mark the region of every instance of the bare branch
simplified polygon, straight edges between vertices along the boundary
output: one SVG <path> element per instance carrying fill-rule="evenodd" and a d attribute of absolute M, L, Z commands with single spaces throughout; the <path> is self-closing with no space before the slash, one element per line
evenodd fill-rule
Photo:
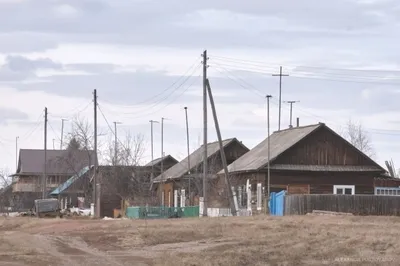
<path fill-rule="evenodd" d="M 367 132 L 363 127 L 361 123 L 358 123 L 354 122 L 350 119 L 342 133 L 342 136 L 358 149 L 367 155 L 372 158 L 375 156 L 375 153 L 369 136 Z"/>
<path fill-rule="evenodd" d="M 123 141 L 118 140 L 117 147 L 118 151 L 115 154 L 115 142 L 113 138 L 110 138 L 109 143 L 107 150 L 107 155 L 104 157 L 108 164 L 112 165 L 131 166 L 138 166 L 142 161 L 145 150 L 145 140 L 143 134 L 132 135 L 128 130 Z"/>
<path fill-rule="evenodd" d="M 4 188 L 12 184 L 12 179 L 13 178 L 9 177 L 9 173 L 8 169 L 0 169 L 0 189 L 3 188 Z"/>

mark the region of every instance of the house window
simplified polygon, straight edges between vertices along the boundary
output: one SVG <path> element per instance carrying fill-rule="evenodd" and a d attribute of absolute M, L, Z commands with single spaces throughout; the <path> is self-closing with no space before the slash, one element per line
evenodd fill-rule
<path fill-rule="evenodd" d="M 394 187 L 376 187 L 375 190 L 375 195 L 393 196 L 400 196 L 400 188 Z"/>
<path fill-rule="evenodd" d="M 164 206 L 165 202 L 164 203 L 165 199 L 165 193 L 163 189 L 161 197 L 161 206 Z"/>
<path fill-rule="evenodd" d="M 344 195 L 354 195 L 355 193 L 355 186 L 353 185 L 334 185 L 333 192 L 333 194 Z"/>

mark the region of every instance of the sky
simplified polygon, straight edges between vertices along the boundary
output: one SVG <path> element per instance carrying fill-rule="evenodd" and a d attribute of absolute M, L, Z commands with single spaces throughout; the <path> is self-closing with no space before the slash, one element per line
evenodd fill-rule
<path fill-rule="evenodd" d="M 400 2 L 392 0 L 340 0 L 327 2 L 314 0 L 253 1 L 225 0 L 214 1 L 99 0 L 0 0 L 0 166 L 15 172 L 16 162 L 16 140 L 18 136 L 18 148 L 44 148 L 44 108 L 48 107 L 48 149 L 59 148 L 61 135 L 61 119 L 66 118 L 64 134 L 70 133 L 73 119 L 78 116 L 93 123 L 93 90 L 97 89 L 99 109 L 98 117 L 99 139 L 103 149 L 113 136 L 113 122 L 121 122 L 117 127 L 117 136 L 122 142 L 127 133 L 144 136 L 147 147 L 141 162 L 150 161 L 150 120 L 164 121 L 164 151 L 180 160 L 186 156 L 186 135 L 184 106 L 188 108 L 190 140 L 190 151 L 196 150 L 202 142 L 202 54 L 205 49 L 208 53 L 208 76 L 215 100 L 217 114 L 223 138 L 237 137 L 250 149 L 267 137 L 267 120 L 266 95 L 272 95 L 270 106 L 271 132 L 278 129 L 279 77 L 273 76 L 283 67 L 282 88 L 282 129 L 289 126 L 289 104 L 285 101 L 299 101 L 293 104 L 293 118 L 299 117 L 301 125 L 323 122 L 336 131 L 342 131 L 349 119 L 362 124 L 371 140 L 377 162 L 383 165 L 385 160 L 392 159 L 400 167 L 400 113 L 398 109 L 400 58 Z M 154 124 L 154 158 L 161 156 L 161 124 Z M 216 141 L 215 128 L 210 107 L 208 113 L 208 140 Z"/>

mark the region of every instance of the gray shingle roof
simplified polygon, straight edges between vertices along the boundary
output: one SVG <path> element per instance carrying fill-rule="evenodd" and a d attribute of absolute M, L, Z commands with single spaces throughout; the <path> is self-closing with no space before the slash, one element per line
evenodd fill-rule
<path fill-rule="evenodd" d="M 271 162 L 284 152 L 296 144 L 310 134 L 321 127 L 325 127 L 330 130 L 335 134 L 337 134 L 323 123 L 318 124 L 298 127 L 277 131 L 270 135 L 270 142 L 271 146 L 270 151 L 270 160 Z M 267 138 L 255 147 L 228 166 L 228 170 L 230 173 L 239 172 L 256 171 L 266 166 L 268 162 L 268 138 Z M 341 170 L 338 168 L 327 166 L 315 166 L 312 171 L 319 171 L 323 170 L 328 171 L 329 168 L 332 171 L 372 171 L 373 168 L 377 171 L 385 170 L 375 162 L 376 167 L 350 167 L 342 166 Z M 310 170 L 314 166 L 279 165 L 275 165 L 276 169 Z M 217 174 L 223 174 L 222 170 Z"/>
<path fill-rule="evenodd" d="M 270 142 L 271 146 L 270 151 L 270 159 L 271 161 L 305 137 L 318 128 L 323 124 L 315 124 L 317 125 L 312 125 L 300 127 L 274 132 L 270 137 Z M 241 157 L 228 166 L 228 172 L 242 172 L 258 170 L 264 166 L 268 163 L 268 138 L 267 138 Z"/>
<path fill-rule="evenodd" d="M 95 155 L 94 151 L 76 150 L 47 150 L 47 174 L 57 174 L 64 175 L 74 174 L 81 170 L 84 166 L 89 166 L 89 163 L 93 165 L 94 163 Z M 22 174 L 26 173 L 35 174 L 39 174 L 43 172 L 44 166 L 44 150 L 32 149 L 21 149 L 19 155 L 19 160 L 17 174 Z"/>
<path fill-rule="evenodd" d="M 153 166 L 161 163 L 162 159 L 161 157 L 156 159 L 155 159 L 152 161 L 151 161 L 144 166 L 152 166 L 153 163 Z M 175 158 L 170 155 L 166 155 L 168 156 L 164 156 L 164 161 L 166 161 L 168 159 L 172 159 L 174 161 L 178 162 Z"/>
<path fill-rule="evenodd" d="M 181 161 L 165 171 L 163 175 L 164 179 L 172 179 L 179 178 L 183 175 L 188 172 L 188 157 L 187 157 Z M 191 154 L 189 156 L 192 169 L 196 167 L 203 162 L 203 157 L 204 147 L 203 145 Z M 219 151 L 219 144 L 217 140 L 216 142 L 208 143 L 207 148 L 208 157 L 210 157 Z M 236 138 L 227 139 L 222 141 L 223 147 L 225 147 L 235 141 L 240 143 Z M 159 176 L 154 179 L 155 182 L 163 180 L 160 174 Z"/>

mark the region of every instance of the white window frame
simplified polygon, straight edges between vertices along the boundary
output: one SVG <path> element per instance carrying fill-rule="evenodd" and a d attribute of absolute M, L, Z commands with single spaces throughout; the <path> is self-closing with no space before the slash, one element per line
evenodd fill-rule
<path fill-rule="evenodd" d="M 343 189 L 343 191 L 346 189 L 351 189 L 352 191 L 351 195 L 355 195 L 355 185 L 334 185 L 333 188 L 333 194 L 337 195 L 337 189 Z M 346 194 L 342 194 L 340 195 L 344 195 Z"/>
<path fill-rule="evenodd" d="M 388 196 L 400 196 L 400 187 L 375 187 L 375 195 Z M 391 195 L 390 193 L 391 191 Z"/>

